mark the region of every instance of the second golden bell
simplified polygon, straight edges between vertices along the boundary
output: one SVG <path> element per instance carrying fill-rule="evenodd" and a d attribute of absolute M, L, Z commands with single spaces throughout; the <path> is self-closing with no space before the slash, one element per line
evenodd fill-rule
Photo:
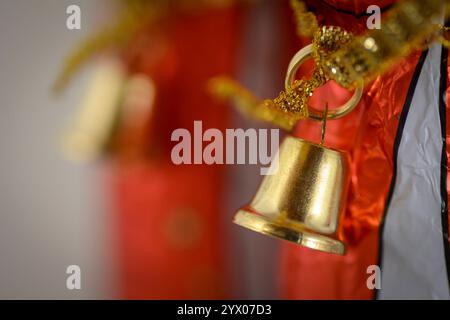
<path fill-rule="evenodd" d="M 257 232 L 290 241 L 314 249 L 337 254 L 345 254 L 345 247 L 342 241 L 342 219 L 349 181 L 348 174 L 348 157 L 346 153 L 290 136 L 287 136 L 281 145 L 273 164 L 274 168 L 272 175 L 265 176 L 259 189 L 251 203 L 238 211 L 234 218 L 235 223 Z"/>

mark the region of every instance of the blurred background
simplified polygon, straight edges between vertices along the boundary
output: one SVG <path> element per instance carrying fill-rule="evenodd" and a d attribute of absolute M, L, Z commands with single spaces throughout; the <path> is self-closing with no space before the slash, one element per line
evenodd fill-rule
<path fill-rule="evenodd" d="M 174 165 L 171 158 L 172 149 L 178 143 L 170 138 L 175 129 L 183 128 L 194 134 L 194 121 L 201 121 L 204 133 L 207 129 L 270 128 L 268 124 L 253 121 L 234 111 L 240 96 L 252 101 L 276 97 L 282 89 L 287 66 L 292 56 L 312 40 L 304 36 L 319 26 L 338 26 L 355 35 L 366 32 L 369 15 L 366 11 L 372 0 L 42 0 L 0 0 L 0 275 L 0 299 L 373 299 L 375 291 L 367 285 L 368 267 L 379 263 L 383 241 L 380 237 L 394 161 L 391 153 L 403 111 L 403 102 L 422 53 L 419 49 L 367 87 L 360 104 L 347 118 L 328 124 L 324 145 L 352 153 L 352 182 L 343 223 L 347 254 L 339 256 L 276 240 L 234 225 L 232 219 L 237 210 L 251 201 L 262 178 L 259 165 Z M 419 263 L 433 261 L 418 255 L 404 256 L 398 249 L 394 257 L 418 279 L 418 290 L 409 290 L 397 268 L 392 274 L 399 281 L 389 283 L 397 297 L 435 297 L 435 283 L 443 284 L 437 272 L 430 272 L 435 282 L 422 281 L 419 276 L 428 276 Z M 330 101 L 330 109 L 348 100 L 350 92 L 330 81 L 316 92 L 309 102 L 318 109 Z M 289 133 L 317 143 L 321 132 L 319 122 L 305 119 Z M 298 74 L 307 77 L 313 73 L 313 59 L 301 65 Z M 383 14 L 389 14 L 395 0 L 376 0 Z M 75 275 L 79 276 L 81 288 L 70 288 Z M 80 274 L 71 274 L 69 266 L 78 266 Z M 436 259 L 436 269 L 443 275 L 443 268 Z M 404 227 L 404 233 L 417 229 Z M 437 220 L 431 219 L 433 231 Z"/>
<path fill-rule="evenodd" d="M 171 132 L 177 128 L 193 129 L 193 120 L 203 120 L 203 128 L 244 128 L 261 126 L 236 114 L 230 106 L 220 103 L 207 92 L 207 81 L 214 76 L 227 75 L 236 78 L 261 97 L 274 96 L 280 91 L 287 61 L 298 46 L 287 1 L 148 1 L 150 7 L 142 11 L 142 1 L 89 0 L 0 0 L 0 102 L 2 113 L 0 120 L 0 298 L 9 299 L 81 298 L 108 299 L 124 298 L 151 299 L 221 298 L 268 299 L 282 297 L 279 285 L 279 242 L 245 230 L 230 223 L 237 208 L 251 201 L 260 180 L 259 167 L 254 165 L 218 166 L 195 165 L 175 166 L 170 162 Z M 81 270 L 81 290 L 68 290 L 66 267 L 77 264 Z M 72 12 L 65 11 L 71 4 L 80 7 L 81 29 L 70 29 L 67 24 Z"/>

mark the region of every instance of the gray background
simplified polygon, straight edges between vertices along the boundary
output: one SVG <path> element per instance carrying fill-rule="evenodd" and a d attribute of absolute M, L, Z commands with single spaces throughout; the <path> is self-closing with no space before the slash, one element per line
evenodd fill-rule
<path fill-rule="evenodd" d="M 89 77 L 89 68 L 81 72 L 62 97 L 55 99 L 50 94 L 51 86 L 64 58 L 74 46 L 108 16 L 106 1 L 16 0 L 0 0 L 0 232 L 0 298 L 103 298 L 114 297 L 114 269 L 109 230 L 113 222 L 102 205 L 102 195 L 101 175 L 96 164 L 86 166 L 74 165 L 64 159 L 59 147 L 59 140 L 67 122 L 74 113 Z M 66 29 L 66 7 L 70 4 L 82 5 L 82 31 L 70 31 Z M 80 265 L 82 272 L 82 290 L 66 290 L 66 267 L 72 264 Z"/>

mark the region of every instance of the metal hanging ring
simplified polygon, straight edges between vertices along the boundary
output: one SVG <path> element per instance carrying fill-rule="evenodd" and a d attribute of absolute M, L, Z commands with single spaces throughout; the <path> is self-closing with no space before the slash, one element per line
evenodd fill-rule
<path fill-rule="evenodd" d="M 313 45 L 309 44 L 297 52 L 291 60 L 289 64 L 287 74 L 285 80 L 285 86 L 287 90 L 293 83 L 295 79 L 295 76 L 301 64 L 310 57 L 313 51 Z M 346 115 L 354 109 L 358 104 L 362 96 L 363 90 L 364 88 L 362 83 L 357 86 L 351 98 L 344 104 L 337 108 L 327 111 L 327 120 L 332 120 L 340 118 Z M 321 121 L 323 120 L 323 111 L 318 110 L 308 105 L 309 116 L 308 117 L 314 120 Z"/>

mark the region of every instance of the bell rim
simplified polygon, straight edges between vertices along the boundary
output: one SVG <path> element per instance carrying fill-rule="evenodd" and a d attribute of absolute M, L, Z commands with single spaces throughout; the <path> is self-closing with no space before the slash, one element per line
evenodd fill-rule
<path fill-rule="evenodd" d="M 345 244 L 339 240 L 320 234 L 315 234 L 307 230 L 294 229 L 284 226 L 277 222 L 250 210 L 247 208 L 243 208 L 238 211 L 234 217 L 233 223 L 256 232 L 286 241 L 288 241 L 314 250 L 341 255 L 345 255 Z"/>

